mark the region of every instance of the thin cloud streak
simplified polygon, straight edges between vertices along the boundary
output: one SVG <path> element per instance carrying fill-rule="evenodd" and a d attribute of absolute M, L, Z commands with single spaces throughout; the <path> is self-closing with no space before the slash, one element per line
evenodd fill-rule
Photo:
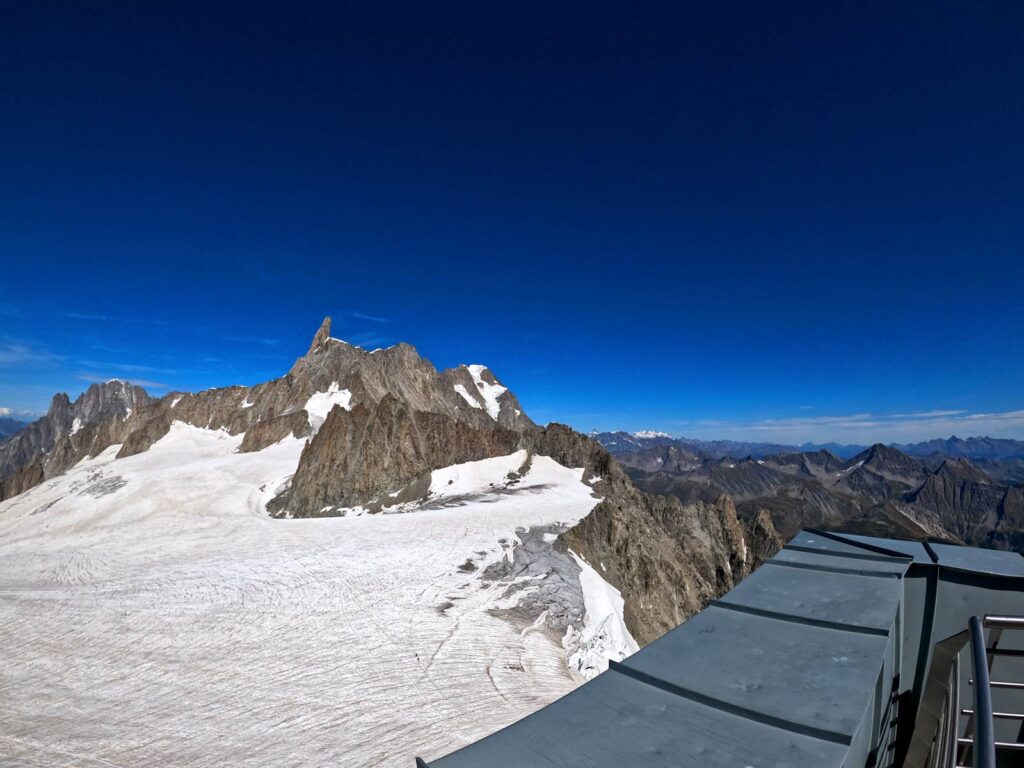
<path fill-rule="evenodd" d="M 15 409 L 7 407 L 0 407 L 0 417 L 12 418 L 16 420 L 25 421 L 31 421 L 36 419 L 40 414 L 35 411 L 20 409 Z"/>
<path fill-rule="evenodd" d="M 60 356 L 26 344 L 14 342 L 0 343 L 0 365 L 23 365 L 31 363 L 51 363 L 64 359 Z"/>
<path fill-rule="evenodd" d="M 93 313 L 67 312 L 64 316 L 68 319 L 93 322 L 106 322 L 136 324 L 160 326 L 169 326 L 172 324 L 166 321 L 132 317 L 114 316 Z"/>
<path fill-rule="evenodd" d="M 390 321 L 386 318 L 372 315 L 356 311 L 353 311 L 349 313 L 351 317 L 368 321 L 378 323 L 386 323 Z"/>
<path fill-rule="evenodd" d="M 908 443 L 957 435 L 961 437 L 978 436 L 1024 439 L 1024 409 L 989 413 L 974 413 L 959 409 L 886 414 L 860 413 L 844 415 L 766 419 L 745 422 L 729 420 L 696 420 L 674 422 L 688 437 L 715 438 L 798 444 L 806 442 L 835 442 L 868 444 L 878 442 Z"/>
<path fill-rule="evenodd" d="M 93 368 L 103 368 L 112 369 L 129 373 L 158 373 L 175 375 L 179 373 L 175 370 L 142 365 L 138 365 L 122 363 L 114 363 L 89 360 L 81 360 L 78 364 Z"/>
<path fill-rule="evenodd" d="M 277 347 L 279 344 L 279 340 L 274 338 L 259 337 L 231 336 L 221 337 L 219 338 L 223 341 L 234 343 L 255 343 L 270 347 Z"/>

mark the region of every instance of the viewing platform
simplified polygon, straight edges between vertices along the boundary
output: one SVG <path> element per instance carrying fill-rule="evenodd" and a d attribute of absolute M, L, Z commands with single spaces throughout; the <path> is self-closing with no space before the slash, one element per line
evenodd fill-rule
<path fill-rule="evenodd" d="M 624 766 L 728 768 L 854 768 L 874 766 L 934 767 L 1023 765 L 1024 631 L 1016 632 L 1013 617 L 1024 616 L 1024 558 L 1017 553 L 802 530 L 773 558 L 727 594 L 674 630 L 576 690 L 530 716 L 448 756 L 416 761 L 421 768 L 620 768 Z M 974 678 L 981 679 L 991 673 L 989 711 L 996 711 L 986 731 L 984 706 L 974 713 Z M 981 661 L 984 670 L 972 666 L 971 617 L 979 617 Z M 984 739 L 993 743 L 995 763 L 974 762 L 974 738 L 984 754 Z"/>

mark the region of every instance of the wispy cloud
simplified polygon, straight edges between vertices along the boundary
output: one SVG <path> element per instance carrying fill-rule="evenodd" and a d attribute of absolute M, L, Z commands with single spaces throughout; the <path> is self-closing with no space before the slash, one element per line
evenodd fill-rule
<path fill-rule="evenodd" d="M 78 364 L 93 368 L 111 369 L 128 373 L 156 373 L 169 374 L 173 375 L 178 373 L 177 370 L 141 365 L 111 362 L 106 362 L 90 360 L 80 360 Z"/>
<path fill-rule="evenodd" d="M 105 314 L 74 312 L 65 312 L 65 318 L 74 320 L 94 322 L 104 322 L 166 326 L 172 325 L 169 322 L 155 319 L 105 315 Z"/>
<path fill-rule="evenodd" d="M 30 421 L 35 419 L 40 415 L 38 412 L 34 411 L 19 409 L 15 409 L 7 407 L 0 407 L 0 417 L 5 417 L 12 418 L 23 421 Z"/>
<path fill-rule="evenodd" d="M 0 365 L 24 365 L 32 363 L 50 363 L 60 361 L 62 357 L 46 350 L 23 343 L 11 342 L 0 342 Z"/>
<path fill-rule="evenodd" d="M 277 347 L 279 344 L 279 340 L 274 338 L 262 337 L 236 336 L 225 336 L 220 339 L 231 343 L 254 344 L 258 344 L 269 347 Z"/>
<path fill-rule="evenodd" d="M 351 311 L 348 315 L 354 318 L 368 321 L 376 323 L 385 323 L 389 322 L 388 318 L 377 316 L 356 311 Z"/>
<path fill-rule="evenodd" d="M 932 411 L 891 414 L 886 418 L 899 419 L 897 418 L 916 419 L 923 419 L 952 416 L 964 414 L 965 410 L 932 410 Z"/>
<path fill-rule="evenodd" d="M 1024 410 L 983 413 L 957 409 L 946 409 L 899 413 L 859 413 L 806 417 L 779 418 L 747 421 L 731 420 L 701 420 L 681 421 L 673 423 L 689 436 L 794 443 L 832 441 L 850 443 L 896 442 L 914 442 L 953 435 L 1024 438 Z"/>

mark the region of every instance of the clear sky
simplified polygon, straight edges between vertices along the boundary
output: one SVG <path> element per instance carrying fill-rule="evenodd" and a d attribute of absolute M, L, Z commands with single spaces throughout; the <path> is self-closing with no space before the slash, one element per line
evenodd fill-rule
<path fill-rule="evenodd" d="M 661 429 L 677 435 L 778 440 L 908 440 L 958 433 L 1024 437 L 1024 9 L 1020 2 L 698 3 L 334 3 L 327 9 L 299 3 L 59 3 L 5 2 L 0 18 L 0 408 L 39 411 L 57 390 L 77 394 L 92 380 L 130 377 L 155 392 L 261 381 L 282 373 L 305 348 L 324 314 L 336 317 L 335 334 L 371 348 L 408 340 L 439 367 L 482 361 L 516 391 L 531 417 L 591 429 Z"/>

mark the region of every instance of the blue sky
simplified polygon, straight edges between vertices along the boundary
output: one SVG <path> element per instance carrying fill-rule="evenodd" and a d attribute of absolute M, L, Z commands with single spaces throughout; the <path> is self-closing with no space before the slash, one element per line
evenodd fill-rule
<path fill-rule="evenodd" d="M 335 316 L 335 335 L 372 348 L 405 339 L 439 366 L 484 361 L 515 391 L 535 421 L 561 420 L 581 429 L 653 429 L 701 437 L 785 440 L 898 441 L 958 433 L 1024 437 L 1024 8 L 1018 3 L 860 3 L 832 9 L 816 3 L 473 4 L 229 4 L 20 4 L 4 8 L 0 36 L 0 408 L 38 411 L 56 391 L 79 392 L 92 380 L 135 379 L 154 392 L 261 381 L 280 374 L 303 352 L 323 315 Z"/>

